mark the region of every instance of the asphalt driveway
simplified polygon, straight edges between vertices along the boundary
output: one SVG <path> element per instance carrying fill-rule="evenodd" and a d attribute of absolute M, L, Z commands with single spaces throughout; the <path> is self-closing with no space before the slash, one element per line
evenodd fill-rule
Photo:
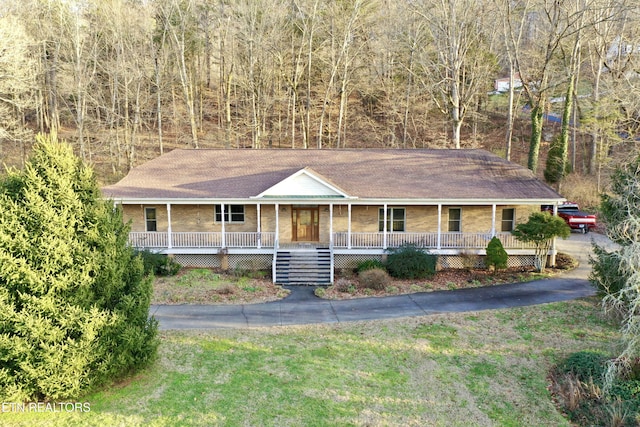
<path fill-rule="evenodd" d="M 335 301 L 320 299 L 313 294 L 314 287 L 289 287 L 293 292 L 283 300 L 259 304 L 227 305 L 153 305 L 150 312 L 159 322 L 160 329 L 195 329 L 238 328 L 327 323 L 420 316 L 438 313 L 476 311 L 523 306 L 570 300 L 593 295 L 596 289 L 587 281 L 590 270 L 588 261 L 592 238 L 600 244 L 611 245 L 606 237 L 595 233 L 585 235 L 574 233 L 569 239 L 557 241 L 559 250 L 570 254 L 579 260 L 579 267 L 559 277 L 531 282 L 447 291 L 429 292 L 394 296 Z"/>

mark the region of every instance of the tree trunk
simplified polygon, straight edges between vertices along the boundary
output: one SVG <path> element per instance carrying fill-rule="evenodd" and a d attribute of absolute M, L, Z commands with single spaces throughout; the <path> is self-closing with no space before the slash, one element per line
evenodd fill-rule
<path fill-rule="evenodd" d="M 537 172 L 539 153 L 542 135 L 544 116 L 544 105 L 541 101 L 531 110 L 531 134 L 528 161 L 528 168 L 535 173 Z"/>

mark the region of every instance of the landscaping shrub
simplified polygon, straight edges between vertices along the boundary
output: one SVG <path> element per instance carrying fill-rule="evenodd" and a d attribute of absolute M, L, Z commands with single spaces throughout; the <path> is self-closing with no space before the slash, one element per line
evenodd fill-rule
<path fill-rule="evenodd" d="M 403 279 L 415 279 L 432 277 L 436 273 L 437 260 L 437 256 L 424 251 L 411 245 L 406 245 L 399 248 L 390 249 L 386 264 L 387 270 L 392 277 Z"/>
<path fill-rule="evenodd" d="M 488 244 L 486 250 L 486 255 L 485 264 L 489 267 L 493 266 L 494 270 L 503 269 L 507 267 L 508 259 L 508 255 L 503 246 L 499 238 L 494 236 Z"/>
<path fill-rule="evenodd" d="M 145 276 L 152 274 L 156 276 L 172 276 L 176 274 L 180 271 L 181 267 L 174 259 L 166 255 L 146 250 L 140 250 L 136 252 L 141 256 L 143 263 Z"/>
<path fill-rule="evenodd" d="M 602 385 L 602 378 L 606 367 L 607 357 L 602 353 L 590 351 L 581 351 L 572 354 L 565 359 L 562 363 L 558 365 L 557 370 L 560 373 L 572 373 L 581 381 L 587 381 L 591 378 L 598 383 Z"/>
<path fill-rule="evenodd" d="M 384 290 L 386 286 L 390 283 L 390 278 L 387 272 L 382 269 L 374 268 L 360 272 L 358 276 L 361 286 L 365 288 L 376 290 Z"/>
<path fill-rule="evenodd" d="M 338 292 L 347 293 L 347 292 L 351 292 L 351 289 L 355 287 L 354 286 L 352 282 L 347 279 L 343 278 L 340 278 L 335 281 L 334 285 L 333 285 Z"/>
<path fill-rule="evenodd" d="M 363 271 L 374 269 L 386 270 L 385 266 L 380 260 L 374 259 L 369 259 L 371 260 L 366 260 L 358 264 L 356 270 L 359 273 Z"/>
<path fill-rule="evenodd" d="M 607 368 L 608 357 L 600 352 L 586 351 L 581 351 L 572 354 L 562 362 L 558 364 L 550 376 L 556 397 L 571 420 L 578 425 L 602 425 L 635 426 L 640 418 L 640 380 L 616 378 L 608 390 L 604 385 L 604 374 Z"/>

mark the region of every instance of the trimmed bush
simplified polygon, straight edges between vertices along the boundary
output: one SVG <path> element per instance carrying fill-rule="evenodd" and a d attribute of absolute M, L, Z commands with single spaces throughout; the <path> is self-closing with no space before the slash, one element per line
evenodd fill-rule
<path fill-rule="evenodd" d="M 386 270 L 385 266 L 380 260 L 374 259 L 369 259 L 371 260 L 366 260 L 358 264 L 356 270 L 359 273 L 363 271 L 374 269 Z"/>
<path fill-rule="evenodd" d="M 507 267 L 508 259 L 508 255 L 503 246 L 499 238 L 494 236 L 488 244 L 486 250 L 486 258 L 485 262 L 488 268 L 489 267 L 493 266 L 495 272 L 499 269 L 503 269 Z"/>
<path fill-rule="evenodd" d="M 358 276 L 361 286 L 365 288 L 376 290 L 384 290 L 386 286 L 390 283 L 390 278 L 387 272 L 382 269 L 374 268 L 360 272 Z"/>
<path fill-rule="evenodd" d="M 416 279 L 432 277 L 436 273 L 437 260 L 437 256 L 424 251 L 412 245 L 406 245 L 398 248 L 390 249 L 386 264 L 387 270 L 392 277 L 403 279 Z"/>
<path fill-rule="evenodd" d="M 143 263 L 145 275 L 149 275 L 152 274 L 156 276 L 172 276 L 178 273 L 181 268 L 181 265 L 177 263 L 174 259 L 166 255 L 153 252 L 146 250 L 141 250 L 136 252 L 141 256 Z"/>

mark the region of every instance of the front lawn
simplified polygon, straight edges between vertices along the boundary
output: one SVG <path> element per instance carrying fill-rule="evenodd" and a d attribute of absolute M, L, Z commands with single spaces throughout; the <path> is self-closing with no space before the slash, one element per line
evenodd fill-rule
<path fill-rule="evenodd" d="M 156 364 L 134 378 L 77 400 L 90 403 L 90 412 L 60 413 L 1 414 L 0 422 L 23 426 L 96 425 L 158 426 L 328 426 L 344 425 L 367 426 L 570 426 L 552 402 L 548 387 L 548 374 L 551 367 L 572 352 L 583 350 L 601 350 L 608 353 L 617 333 L 615 326 L 604 320 L 597 299 L 589 299 L 521 308 L 355 323 L 230 330 L 161 332 L 160 357 Z"/>

